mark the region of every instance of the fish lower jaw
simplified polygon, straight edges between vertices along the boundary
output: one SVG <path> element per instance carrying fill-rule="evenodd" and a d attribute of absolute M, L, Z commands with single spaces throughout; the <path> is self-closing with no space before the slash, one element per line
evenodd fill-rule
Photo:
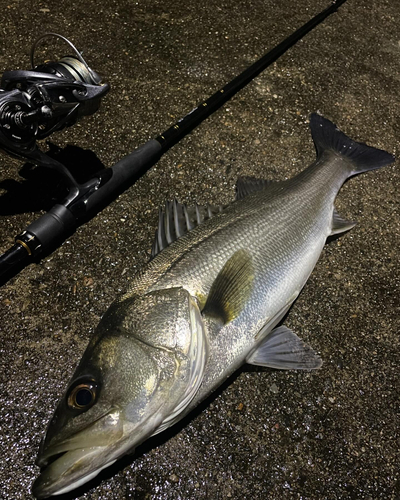
<path fill-rule="evenodd" d="M 107 447 L 92 447 L 94 448 L 76 449 L 57 454 L 54 461 L 51 456 L 46 459 L 46 463 L 40 475 L 34 483 L 32 488 L 32 492 L 35 497 L 40 499 L 63 494 L 79 487 L 96 477 L 101 471 L 114 463 L 118 457 L 112 459 L 108 461 L 101 460 Z"/>
<path fill-rule="evenodd" d="M 71 484 L 67 486 L 63 487 L 59 490 L 51 494 L 52 496 L 56 496 L 64 494 L 69 492 L 77 488 L 90 481 L 94 478 L 104 469 L 110 466 L 116 462 L 116 459 L 115 459 L 100 467 L 96 470 L 90 473 Z"/>

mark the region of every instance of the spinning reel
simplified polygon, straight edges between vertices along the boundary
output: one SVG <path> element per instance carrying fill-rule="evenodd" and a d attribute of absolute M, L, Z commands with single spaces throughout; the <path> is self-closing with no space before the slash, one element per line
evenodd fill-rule
<path fill-rule="evenodd" d="M 72 43 L 63 36 L 53 33 L 49 33 L 42 36 L 33 44 L 30 56 L 32 69 L 8 71 L 3 74 L 0 84 L 0 149 L 13 156 L 27 160 L 40 165 L 55 168 L 63 174 L 69 184 L 75 186 L 76 182 L 64 166 L 49 157 L 38 148 L 37 141 L 45 138 L 54 132 L 73 125 L 82 117 L 95 113 L 99 108 L 102 97 L 108 92 L 110 87 L 107 83 L 102 84 L 100 76 L 92 70 Z M 48 62 L 35 66 L 34 61 L 35 50 L 40 40 L 50 36 L 60 38 L 68 44 L 75 54 L 71 56 L 66 56 L 55 62 Z"/>

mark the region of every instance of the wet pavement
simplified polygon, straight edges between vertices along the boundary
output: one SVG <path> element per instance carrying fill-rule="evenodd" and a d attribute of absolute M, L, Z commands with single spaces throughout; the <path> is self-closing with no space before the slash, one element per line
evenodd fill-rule
<path fill-rule="evenodd" d="M 341 8 L 276 62 L 237 96 L 170 151 L 132 187 L 67 240 L 63 246 L 37 264 L 29 266 L 0 289 L 0 497 L 12 500 L 33 498 L 29 489 L 39 470 L 34 463 L 40 441 L 52 412 L 100 317 L 117 294 L 126 289 L 132 276 L 148 260 L 160 204 L 175 197 L 185 203 L 227 203 L 234 198 L 234 185 L 239 174 L 285 180 L 313 161 L 315 153 L 308 128 L 309 113 L 317 111 L 333 121 L 349 136 L 399 155 L 400 5 L 389 0 L 350 0 Z M 308 283 L 286 319 L 286 324 L 319 351 L 325 363 L 316 373 L 285 372 L 245 367 L 182 423 L 143 445 L 134 457 L 125 458 L 83 488 L 59 499 L 327 499 L 394 499 L 400 497 L 399 468 L 399 168 L 395 165 L 351 179 L 341 190 L 336 205 L 343 217 L 359 222 L 351 232 L 327 245 Z M 28 68 L 30 43 L 43 32 L 56 31 L 71 39 L 112 88 L 97 114 L 50 138 L 58 147 L 76 146 L 75 168 L 84 178 L 99 168 L 99 162 L 108 166 L 164 130 L 327 5 L 326 0 L 162 2 L 158 1 L 2 2 L 0 70 Z M 0 252 L 9 248 L 15 235 L 54 203 L 61 186 L 53 176 L 4 155 L 0 156 Z"/>

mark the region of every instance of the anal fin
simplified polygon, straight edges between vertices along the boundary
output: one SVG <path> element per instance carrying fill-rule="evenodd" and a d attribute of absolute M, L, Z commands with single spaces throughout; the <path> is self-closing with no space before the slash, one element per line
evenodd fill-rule
<path fill-rule="evenodd" d="M 255 365 L 281 369 L 303 369 L 308 370 L 320 368 L 322 361 L 312 348 L 303 342 L 298 336 L 285 326 L 279 326 L 270 332 L 257 348 L 246 360 L 247 363 Z"/>
<path fill-rule="evenodd" d="M 352 229 L 356 224 L 357 223 L 353 221 L 349 221 L 341 217 L 338 213 L 334 207 L 332 219 L 331 231 L 330 235 L 340 234 L 341 233 L 346 232 Z"/>

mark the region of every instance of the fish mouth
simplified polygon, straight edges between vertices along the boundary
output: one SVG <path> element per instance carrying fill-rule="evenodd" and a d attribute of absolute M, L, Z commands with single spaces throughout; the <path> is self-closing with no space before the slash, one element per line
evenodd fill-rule
<path fill-rule="evenodd" d="M 136 447 L 155 431 L 163 419 L 158 413 L 145 419 L 139 424 L 131 424 L 121 416 L 119 411 L 115 410 L 104 415 L 88 427 L 74 435 L 63 440 L 54 440 L 49 443 L 45 441 L 41 444 L 36 464 L 42 468 L 41 473 L 32 486 L 32 494 L 39 499 L 67 493 L 83 485 L 93 479 L 104 469 L 110 466 L 127 453 L 133 453 Z"/>
<path fill-rule="evenodd" d="M 47 464 L 32 486 L 32 493 L 37 499 L 46 498 L 55 495 L 61 495 L 79 487 L 92 479 L 99 474 L 101 470 L 113 464 L 118 458 L 111 459 L 108 455 L 108 461 L 103 460 L 107 455 L 107 446 L 101 447 L 93 447 L 77 449 L 55 454 L 52 460 L 46 459 Z"/>
<path fill-rule="evenodd" d="M 109 413 L 104 417 L 98 420 L 95 424 L 105 420 L 110 421 L 110 417 L 114 418 L 115 423 L 113 426 L 107 425 L 107 432 L 100 432 L 96 425 L 91 426 L 65 440 L 48 444 L 44 441 L 41 445 L 36 463 L 42 470 L 32 487 L 32 494 L 39 499 L 66 493 L 86 483 L 98 475 L 100 471 L 108 467 L 124 454 L 126 453 L 123 436 L 123 424 L 119 418 L 115 418 L 116 414 L 111 415 Z"/>

